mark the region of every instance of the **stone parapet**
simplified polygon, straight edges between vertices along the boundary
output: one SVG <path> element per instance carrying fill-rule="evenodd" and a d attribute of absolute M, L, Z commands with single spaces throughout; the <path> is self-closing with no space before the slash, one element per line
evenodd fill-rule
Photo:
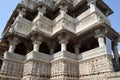
<path fill-rule="evenodd" d="M 0 73 L 2 74 L 0 74 L 0 78 L 2 78 L 4 80 L 4 79 L 13 80 L 11 79 L 16 80 L 20 80 L 21 77 L 22 79 L 23 71 L 23 66 L 24 66 L 23 62 L 21 62 L 13 60 L 8 59 L 4 59 L 3 61 L 3 65 L 2 65 Z"/>
<path fill-rule="evenodd" d="M 24 71 L 22 80 L 49 80 L 51 72 L 51 63 L 47 61 L 42 60 L 30 59 L 28 60 L 26 60 L 24 66 Z"/>
<path fill-rule="evenodd" d="M 42 33 L 48 35 L 46 36 L 50 36 L 52 33 L 52 29 L 53 31 L 52 26 L 52 20 L 48 19 L 47 17 L 40 15 L 39 15 L 36 17 L 35 18 L 32 23 L 32 27 L 31 31 L 34 31 Z"/>
<path fill-rule="evenodd" d="M 109 20 L 107 18 L 99 9 L 95 7 L 95 10 L 92 10 L 91 8 L 87 10 L 78 16 L 75 20 L 76 30 L 76 34 L 80 34 L 87 31 L 88 30 L 89 30 L 96 27 L 96 26 L 102 24 L 100 23 L 105 23 L 110 26 L 111 25 Z"/>
<path fill-rule="evenodd" d="M 80 60 L 79 63 L 79 72 L 80 76 L 88 75 L 101 73 L 106 72 L 110 72 L 114 70 L 112 62 L 112 56 L 111 56 L 107 54 L 106 54 L 104 55 L 103 55 L 93 58 L 85 60 Z"/>
<path fill-rule="evenodd" d="M 11 58 L 15 57 L 15 55 L 11 57 L 5 57 L 4 61 L 3 59 L 3 64 L 1 69 L 0 78 L 2 80 L 54 80 L 59 79 L 76 80 L 90 80 L 94 79 L 103 80 L 119 80 L 120 78 L 119 76 L 120 72 L 114 72 L 114 70 L 112 62 L 112 56 L 108 54 L 104 54 L 97 56 L 91 57 L 93 58 L 88 58 L 80 60 L 77 60 L 76 55 L 66 51 L 62 51 L 55 54 L 51 55 L 44 54 L 39 52 L 34 52 L 34 51 L 30 53 L 29 52 L 25 61 L 18 58 L 18 61 L 17 58 L 11 59 Z M 14 53 L 8 53 L 12 55 Z M 53 56 L 55 57 L 52 57 Z M 44 58 L 45 57 L 47 58 Z"/>
<path fill-rule="evenodd" d="M 67 51 L 60 51 L 60 52 L 53 54 L 53 60 L 61 59 L 64 58 L 68 58 L 69 60 L 69 58 L 73 60 L 76 60 L 76 54 L 71 53 Z"/>
<path fill-rule="evenodd" d="M 11 28 L 13 28 L 13 32 L 18 35 L 25 37 L 30 33 L 31 29 L 32 25 L 31 27 L 32 23 L 32 22 L 27 19 L 26 19 L 22 17 L 18 16 L 14 22 Z"/>
<path fill-rule="evenodd" d="M 82 53 L 77 56 L 77 59 L 80 60 L 84 60 L 89 59 L 103 55 L 108 54 L 106 48 L 106 46 L 102 46 L 104 47 L 100 47 L 87 51 Z M 112 56 L 112 55 L 111 54 L 111 56 Z"/>
<path fill-rule="evenodd" d="M 40 60 L 51 61 L 52 60 L 52 56 L 44 53 L 33 51 L 29 53 L 26 55 L 26 60 L 33 59 Z"/>
<path fill-rule="evenodd" d="M 55 33 L 60 31 L 64 29 L 67 30 L 68 30 L 73 33 L 75 33 L 75 31 L 74 20 L 75 19 L 70 16 L 66 14 L 64 14 L 57 16 L 53 21 L 53 30 L 52 35 L 56 34 Z"/>
<path fill-rule="evenodd" d="M 0 73 L 0 77 L 2 80 L 6 80 L 4 79 L 9 80 L 20 80 L 20 78 L 21 78 L 23 73 L 23 69 L 25 57 L 18 54 L 7 52 L 5 52 L 3 62 Z"/>
<path fill-rule="evenodd" d="M 20 62 L 25 60 L 26 58 L 26 57 L 18 54 L 7 52 L 5 52 L 4 55 L 4 59 L 8 59 L 17 61 L 21 61 Z"/>
<path fill-rule="evenodd" d="M 52 66 L 51 67 L 51 76 L 50 80 L 62 79 L 62 80 L 66 79 L 65 80 L 67 79 L 68 80 L 78 80 L 78 65 L 77 61 L 74 61 L 69 58 L 70 59 L 60 58 L 62 59 L 55 60 L 51 62 Z"/>
<path fill-rule="evenodd" d="M 119 74 L 120 76 L 120 72 L 105 72 L 101 73 L 93 74 L 81 76 L 80 77 L 79 79 L 82 80 L 94 80 L 92 79 L 101 80 L 119 80 L 120 78 Z"/>

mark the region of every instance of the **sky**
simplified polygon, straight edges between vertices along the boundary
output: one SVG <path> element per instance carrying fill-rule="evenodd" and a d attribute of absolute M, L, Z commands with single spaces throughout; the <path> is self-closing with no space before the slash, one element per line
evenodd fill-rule
<path fill-rule="evenodd" d="M 6 24 L 10 17 L 10 16 L 15 8 L 16 6 L 21 0 L 1 0 L 0 3 L 0 37 L 1 35 L 3 30 Z M 109 4 L 109 6 L 113 11 L 114 13 L 108 17 L 110 20 L 112 25 L 112 29 L 113 28 L 118 32 L 120 32 L 120 0 L 102 0 L 105 1 L 105 4 L 106 2 L 108 6 Z M 120 44 L 119 42 L 118 50 L 120 51 Z"/>

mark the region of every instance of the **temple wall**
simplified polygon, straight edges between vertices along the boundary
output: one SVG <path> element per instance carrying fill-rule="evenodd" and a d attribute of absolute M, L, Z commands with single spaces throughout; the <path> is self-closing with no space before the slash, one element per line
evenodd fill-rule
<path fill-rule="evenodd" d="M 4 58 L 0 73 L 0 76 L 1 80 L 20 80 L 22 77 L 23 73 L 24 61 L 22 61 L 26 58 L 24 57 L 23 57 L 20 55 L 14 53 L 10 53 L 6 52 L 4 56 Z"/>

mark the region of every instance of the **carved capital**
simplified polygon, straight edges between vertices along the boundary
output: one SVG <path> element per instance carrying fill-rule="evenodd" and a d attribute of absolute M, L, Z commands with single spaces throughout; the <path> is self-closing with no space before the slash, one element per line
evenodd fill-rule
<path fill-rule="evenodd" d="M 68 40 L 62 39 L 64 40 L 62 40 L 58 43 L 62 44 L 60 43 L 64 43 L 68 44 Z"/>
<path fill-rule="evenodd" d="M 89 6 L 90 5 L 93 4 L 91 5 L 96 5 L 96 1 L 98 0 L 87 0 Z"/>
<path fill-rule="evenodd" d="M 43 40 L 44 39 L 40 36 L 32 35 L 31 40 L 34 41 L 38 41 L 42 42 Z"/>
<path fill-rule="evenodd" d="M 42 44 L 42 42 L 40 41 L 35 40 L 33 43 L 34 44 Z"/>
<path fill-rule="evenodd" d="M 15 42 L 19 43 L 20 41 L 18 37 L 9 37 L 8 40 L 10 42 Z"/>
<path fill-rule="evenodd" d="M 106 29 L 98 29 L 96 30 L 95 31 L 96 36 L 95 34 L 96 39 L 97 38 L 100 37 L 105 37 L 105 34 L 109 31 Z"/>
<path fill-rule="evenodd" d="M 69 40 L 70 38 L 70 36 L 65 34 L 62 34 L 58 36 L 59 41 L 60 40 L 64 39 Z"/>
<path fill-rule="evenodd" d="M 68 6 L 66 5 L 60 5 L 59 7 L 61 11 L 63 11 L 67 12 L 68 10 Z"/>
<path fill-rule="evenodd" d="M 120 40 L 120 38 L 116 38 L 113 42 L 114 47 L 115 46 L 118 46 L 118 44 Z"/>
<path fill-rule="evenodd" d="M 87 0 L 88 4 L 87 3 L 88 6 L 91 10 L 95 10 L 96 6 L 96 0 Z"/>

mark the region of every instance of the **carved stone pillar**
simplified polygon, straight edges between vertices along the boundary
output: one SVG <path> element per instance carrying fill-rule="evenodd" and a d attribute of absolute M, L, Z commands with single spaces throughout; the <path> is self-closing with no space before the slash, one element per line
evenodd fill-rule
<path fill-rule="evenodd" d="M 37 11 L 38 9 L 38 15 L 42 15 L 43 16 L 46 12 L 46 7 L 42 6 L 43 7 L 38 7 Z"/>
<path fill-rule="evenodd" d="M 33 40 L 33 51 L 39 52 L 40 44 L 42 44 L 42 37 L 37 37 L 33 36 L 32 35 L 31 40 Z"/>
<path fill-rule="evenodd" d="M 19 42 L 19 39 L 16 37 L 12 37 L 14 38 L 8 38 L 9 43 L 9 45 L 10 43 L 8 52 L 13 53 L 14 53 L 16 46 Z"/>
<path fill-rule="evenodd" d="M 54 54 L 54 48 L 50 48 L 50 54 Z"/>
<path fill-rule="evenodd" d="M 40 44 L 43 42 L 35 40 L 33 43 L 33 51 L 39 52 L 39 50 Z"/>
<path fill-rule="evenodd" d="M 91 8 L 95 8 L 96 4 L 96 1 L 98 0 L 87 0 L 89 8 L 90 7 Z"/>
<path fill-rule="evenodd" d="M 98 36 L 98 39 L 99 47 L 101 47 L 105 46 L 105 41 L 104 36 L 105 35 L 101 34 L 96 36 Z"/>
<path fill-rule="evenodd" d="M 98 41 L 99 47 L 102 47 L 106 45 L 105 42 L 105 35 L 103 34 L 107 33 L 107 30 L 103 29 L 104 30 L 101 29 L 99 29 L 95 31 L 96 35 L 94 36 L 96 37 Z"/>
<path fill-rule="evenodd" d="M 65 13 L 68 12 L 68 6 L 65 5 L 61 5 L 59 6 L 61 15 L 67 14 Z"/>
<path fill-rule="evenodd" d="M 113 45 L 113 49 L 114 57 L 116 61 L 117 63 L 118 61 L 119 56 L 120 58 L 119 54 L 117 46 L 118 46 L 118 42 L 115 42 Z"/>
<path fill-rule="evenodd" d="M 66 51 L 67 49 L 67 47 L 68 41 L 70 37 L 67 35 L 60 35 L 61 36 L 58 36 L 59 41 L 60 39 L 59 43 L 61 44 L 61 51 Z"/>
<path fill-rule="evenodd" d="M 61 47 L 61 51 L 66 51 L 67 50 L 67 46 L 68 42 L 67 40 L 62 40 L 60 41 Z"/>
<path fill-rule="evenodd" d="M 21 17 L 23 17 L 25 14 L 26 9 L 24 8 L 16 10 L 19 12 L 18 16 Z"/>
<path fill-rule="evenodd" d="M 47 44 L 50 50 L 50 53 L 51 55 L 55 53 L 55 45 L 56 47 L 55 43 L 49 43 Z"/>
<path fill-rule="evenodd" d="M 80 49 L 81 45 L 80 44 L 76 44 L 74 47 L 75 51 L 75 54 L 79 54 L 80 53 Z"/>
<path fill-rule="evenodd" d="M 96 1 L 98 0 L 87 0 L 88 4 L 88 8 L 89 7 L 91 11 L 95 11 L 96 9 Z"/>

